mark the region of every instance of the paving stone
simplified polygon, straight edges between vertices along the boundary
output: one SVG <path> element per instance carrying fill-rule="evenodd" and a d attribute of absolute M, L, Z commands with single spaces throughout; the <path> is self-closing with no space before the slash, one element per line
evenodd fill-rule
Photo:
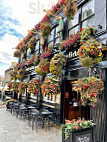
<path fill-rule="evenodd" d="M 46 131 L 43 129 L 39 129 L 37 134 L 36 130 L 32 130 L 32 128 L 28 126 L 28 121 L 23 122 L 23 121 L 18 119 L 5 109 L 5 105 L 0 101 L 0 142 L 61 142 L 61 137 L 59 133 L 59 129 L 57 129 L 53 127 L 52 127 L 50 131 Z"/>

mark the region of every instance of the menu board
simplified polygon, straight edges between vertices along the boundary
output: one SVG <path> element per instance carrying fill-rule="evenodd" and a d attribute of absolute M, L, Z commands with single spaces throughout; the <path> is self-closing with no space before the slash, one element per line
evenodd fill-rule
<path fill-rule="evenodd" d="M 75 135 L 74 133 L 74 141 L 72 142 L 93 142 L 92 139 L 92 132 L 91 131 L 87 133 L 82 133 L 80 134 L 79 132 L 79 135 Z"/>

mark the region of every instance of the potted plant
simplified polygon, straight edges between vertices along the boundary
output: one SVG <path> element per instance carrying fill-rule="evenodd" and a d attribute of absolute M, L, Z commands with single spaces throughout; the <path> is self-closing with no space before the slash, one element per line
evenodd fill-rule
<path fill-rule="evenodd" d="M 49 64 L 50 64 L 48 60 L 46 59 L 41 59 L 41 60 L 39 64 L 35 69 L 36 73 L 42 76 L 45 76 L 49 71 Z"/>
<path fill-rule="evenodd" d="M 34 50 L 36 45 L 36 39 L 34 35 L 31 39 L 30 37 L 30 40 L 28 42 L 28 48 L 31 48 L 29 49 Z"/>
<path fill-rule="evenodd" d="M 85 141 L 94 142 L 94 136 L 93 138 L 94 133 L 93 132 L 93 127 L 96 125 L 92 122 L 94 121 L 89 120 L 85 120 L 83 117 L 82 119 L 74 120 L 76 119 L 70 120 L 66 120 L 66 122 L 64 126 L 63 124 L 60 130 L 60 131 L 62 135 L 62 142 L 74 142 L 83 141 L 83 142 Z"/>
<path fill-rule="evenodd" d="M 64 13 L 68 20 L 74 19 L 73 18 L 74 16 L 77 12 L 77 5 L 75 1 L 76 0 L 65 0 L 65 5 L 63 9 Z"/>
<path fill-rule="evenodd" d="M 96 104 L 98 99 L 98 94 L 102 92 L 104 89 L 104 85 L 103 81 L 99 78 L 97 78 L 93 76 L 91 77 L 86 77 L 79 79 L 78 80 L 74 85 L 73 89 L 78 92 L 80 92 L 80 97 L 82 105 L 89 105 L 95 107 Z"/>
<path fill-rule="evenodd" d="M 52 29 L 52 27 L 50 23 L 48 22 L 42 22 L 40 28 L 41 35 L 43 38 L 47 38 L 50 33 L 51 33 Z"/>
<path fill-rule="evenodd" d="M 28 59 L 26 63 L 27 66 L 31 66 L 32 65 L 36 66 L 38 62 L 38 57 L 35 53 L 32 57 L 33 58 Z"/>
<path fill-rule="evenodd" d="M 24 75 L 25 74 L 25 70 L 21 68 L 21 69 L 18 70 L 17 75 L 16 74 L 17 79 L 21 79 Z"/>
<path fill-rule="evenodd" d="M 21 56 L 21 52 L 18 50 L 16 50 L 13 54 L 14 57 L 20 57 Z"/>
<path fill-rule="evenodd" d="M 14 92 L 18 92 L 18 85 L 19 83 L 15 81 L 13 82 L 12 83 L 11 90 Z"/>
<path fill-rule="evenodd" d="M 50 69 L 49 67 L 50 73 L 52 73 L 54 75 L 61 75 L 63 66 L 66 64 L 66 59 L 65 55 L 61 53 L 56 53 L 58 54 L 55 54 L 53 58 L 51 60 L 50 65 Z"/>
<path fill-rule="evenodd" d="M 54 47 L 52 46 L 48 46 L 50 47 L 45 47 L 45 49 L 42 53 L 39 58 L 40 60 L 44 58 L 45 58 L 49 59 L 52 53 Z"/>
<path fill-rule="evenodd" d="M 18 86 L 18 89 L 19 93 L 22 93 L 20 94 L 25 93 L 25 89 L 27 89 L 27 82 L 20 82 Z"/>
<path fill-rule="evenodd" d="M 102 59 L 102 49 L 101 51 L 102 47 L 101 43 L 100 43 L 94 39 L 89 39 L 85 42 L 83 42 L 79 50 L 79 58 L 82 65 L 88 67 L 88 68 L 92 66 L 92 64 L 98 64 Z"/>
<path fill-rule="evenodd" d="M 32 94 L 37 95 L 40 93 L 40 80 L 38 79 L 33 79 L 29 81 L 28 85 L 28 89 L 26 90 L 30 93 L 34 93 Z"/>
<path fill-rule="evenodd" d="M 57 94 L 61 93 L 60 92 L 60 84 L 59 80 L 55 79 L 55 76 L 49 76 L 51 77 L 46 77 L 43 83 L 42 83 L 41 87 L 42 91 L 41 89 L 43 96 L 45 96 L 46 97 L 47 95 L 47 98 L 51 100 L 52 102 L 53 98 L 55 99 Z"/>

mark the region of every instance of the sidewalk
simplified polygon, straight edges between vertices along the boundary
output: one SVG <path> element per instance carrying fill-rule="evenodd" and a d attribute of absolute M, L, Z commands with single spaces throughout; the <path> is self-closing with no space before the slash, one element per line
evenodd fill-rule
<path fill-rule="evenodd" d="M 32 130 L 31 127 L 28 126 L 28 121 L 23 122 L 23 121 L 18 119 L 9 112 L 5 110 L 5 106 L 0 100 L 0 142 L 61 142 L 61 137 L 59 133 L 59 129 L 53 128 L 50 129 L 52 130 L 45 132 L 45 130 L 43 129 L 39 129 L 37 134 L 36 131 L 37 130 Z"/>

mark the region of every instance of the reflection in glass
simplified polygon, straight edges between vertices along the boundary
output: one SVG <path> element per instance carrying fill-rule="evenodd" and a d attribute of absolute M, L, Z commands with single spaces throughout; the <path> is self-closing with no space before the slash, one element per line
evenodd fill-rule
<path fill-rule="evenodd" d="M 48 42 L 52 41 L 54 37 L 54 30 L 56 29 L 53 29 L 51 33 L 48 37 Z"/>
<path fill-rule="evenodd" d="M 79 31 L 79 26 L 76 26 L 76 27 L 70 30 L 69 31 L 69 35 L 74 34 L 78 31 Z"/>
<path fill-rule="evenodd" d="M 82 23 L 82 28 L 84 28 L 94 26 L 94 16 L 86 20 Z"/>
<path fill-rule="evenodd" d="M 58 26 L 56 27 L 55 38 L 59 36 L 58 35 L 59 27 Z"/>
<path fill-rule="evenodd" d="M 79 10 L 76 15 L 75 14 L 74 19 L 69 21 L 68 24 L 68 29 L 69 29 L 76 25 L 77 23 L 78 25 L 79 12 Z"/>
<path fill-rule="evenodd" d="M 90 1 L 83 5 L 82 10 L 82 20 L 86 18 L 94 13 L 94 0 L 90 0 Z"/>

